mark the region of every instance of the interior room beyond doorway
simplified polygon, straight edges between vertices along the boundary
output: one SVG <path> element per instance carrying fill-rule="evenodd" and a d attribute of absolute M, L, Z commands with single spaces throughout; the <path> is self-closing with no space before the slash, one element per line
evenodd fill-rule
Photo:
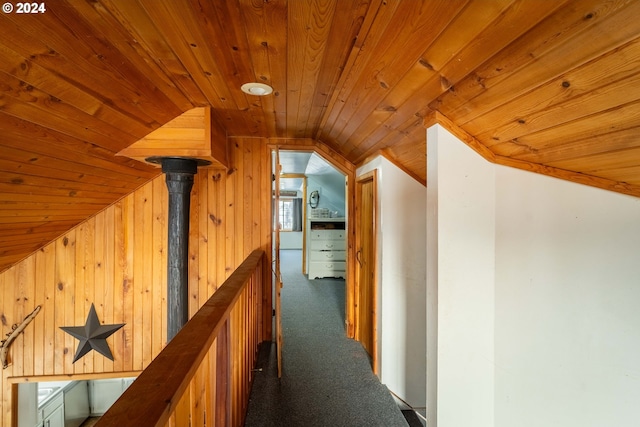
<path fill-rule="evenodd" d="M 347 212 L 346 197 L 346 176 L 339 171 L 316 153 L 310 152 L 289 151 L 281 150 L 278 155 L 281 168 L 279 180 L 279 195 L 278 218 L 273 220 L 280 231 L 280 249 L 286 250 L 291 249 L 304 251 L 300 268 L 304 274 L 308 274 L 310 258 L 310 229 L 312 220 L 326 219 L 344 223 L 345 229 Z M 342 258 L 344 265 L 346 270 L 346 258 Z"/>

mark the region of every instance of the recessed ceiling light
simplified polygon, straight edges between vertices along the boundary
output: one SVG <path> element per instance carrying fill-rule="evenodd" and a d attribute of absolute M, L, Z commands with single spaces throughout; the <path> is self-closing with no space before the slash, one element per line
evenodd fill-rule
<path fill-rule="evenodd" d="M 259 96 L 263 96 L 271 94 L 273 92 L 273 88 L 265 84 L 259 83 L 246 83 L 241 86 L 241 90 L 246 93 L 252 95 Z"/>

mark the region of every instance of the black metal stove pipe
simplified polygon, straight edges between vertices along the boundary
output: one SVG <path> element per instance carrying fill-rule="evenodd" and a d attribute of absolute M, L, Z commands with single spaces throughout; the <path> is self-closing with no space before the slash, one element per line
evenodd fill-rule
<path fill-rule="evenodd" d="M 188 298 L 188 258 L 189 236 L 190 195 L 198 165 L 204 165 L 209 163 L 200 159 L 169 157 L 148 158 L 147 161 L 161 164 L 166 177 L 166 182 L 169 194 L 167 266 L 167 306 L 168 310 L 167 327 L 167 340 L 171 340 L 187 322 L 189 318 Z"/>

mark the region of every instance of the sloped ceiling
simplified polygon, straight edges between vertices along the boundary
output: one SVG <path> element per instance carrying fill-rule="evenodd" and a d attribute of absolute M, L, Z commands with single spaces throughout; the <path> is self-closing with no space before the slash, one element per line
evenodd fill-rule
<path fill-rule="evenodd" d="M 303 178 L 293 177 L 295 175 L 304 175 L 308 177 L 322 175 L 328 175 L 343 176 L 343 174 L 335 168 L 328 162 L 317 154 L 312 152 L 305 152 L 280 150 L 278 157 L 279 162 L 282 168 L 282 174 L 280 181 L 280 190 L 288 190 L 303 191 Z"/>
<path fill-rule="evenodd" d="M 633 0 L 209 0 L 48 0 L 38 13 L 0 13 L 0 271 L 160 173 L 153 167 L 114 154 L 193 107 L 211 106 L 215 119 L 229 136 L 304 137 L 324 142 L 356 165 L 380 152 L 424 184 L 426 177 L 425 121 L 443 123 L 490 160 L 634 195 L 640 196 L 640 19 L 640 2 Z M 274 88 L 274 94 L 261 98 L 244 94 L 239 87 L 249 81 L 265 82 Z"/>

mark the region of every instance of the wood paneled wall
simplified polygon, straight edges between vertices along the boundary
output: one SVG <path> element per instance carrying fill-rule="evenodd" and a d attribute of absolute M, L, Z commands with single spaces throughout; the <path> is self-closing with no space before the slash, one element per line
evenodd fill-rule
<path fill-rule="evenodd" d="M 11 426 L 12 384 L 30 377 L 77 376 L 137 371 L 144 369 L 166 344 L 166 253 L 167 193 L 164 176 L 160 176 L 80 225 L 0 275 L 0 319 L 3 333 L 7 333 L 39 304 L 43 309 L 12 345 L 9 351 L 11 365 L 2 371 L 0 426 Z M 270 203 L 271 189 L 268 141 L 260 138 L 229 139 L 230 169 L 201 169 L 196 176 L 192 194 L 190 236 L 190 311 L 192 315 L 254 249 L 263 249 L 271 257 Z M 72 364 L 78 341 L 58 328 L 83 325 L 93 302 L 101 323 L 127 323 L 123 328 L 107 339 L 114 357 L 113 362 L 94 351 Z M 265 335 L 270 337 L 271 322 L 265 322 Z"/>

